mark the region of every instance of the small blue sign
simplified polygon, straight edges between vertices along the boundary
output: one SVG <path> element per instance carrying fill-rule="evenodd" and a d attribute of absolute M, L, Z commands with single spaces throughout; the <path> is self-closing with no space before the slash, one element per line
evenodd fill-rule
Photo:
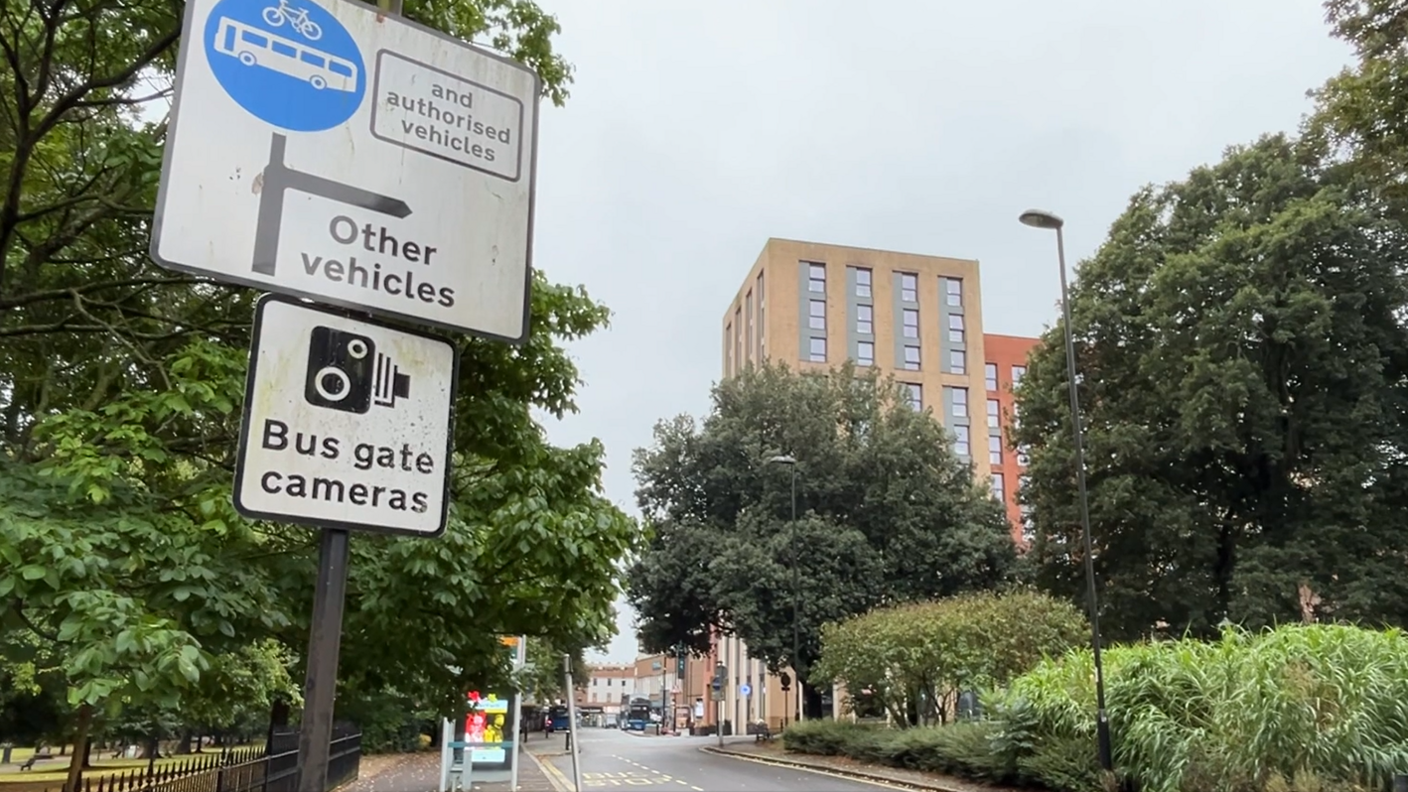
<path fill-rule="evenodd" d="M 746 697 L 750 696 L 751 692 L 751 686 L 746 683 L 740 685 L 739 692 L 742 696 Z"/>
<path fill-rule="evenodd" d="M 326 130 L 346 122 L 360 106 L 366 91 L 365 62 L 354 38 L 334 16 L 312 0 L 221 0 L 212 9 L 204 30 L 206 58 L 216 79 L 234 101 L 257 118 L 284 130 L 309 132 Z"/>

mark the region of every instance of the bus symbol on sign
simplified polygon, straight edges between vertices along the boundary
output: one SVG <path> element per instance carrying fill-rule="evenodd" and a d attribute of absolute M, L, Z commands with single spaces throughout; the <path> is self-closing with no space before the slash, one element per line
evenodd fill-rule
<path fill-rule="evenodd" d="M 211 72 L 228 97 L 250 114 L 275 127 L 297 132 L 317 132 L 345 124 L 363 103 L 367 85 L 365 64 L 358 43 L 337 18 L 313 0 L 218 0 L 205 25 L 205 56 Z"/>
<path fill-rule="evenodd" d="M 350 92 L 356 90 L 358 69 L 357 65 L 347 60 L 227 18 L 222 18 L 217 36 L 216 51 L 236 58 L 246 67 L 262 67 L 299 79 L 306 80 L 313 89 L 321 90 L 325 88 Z"/>

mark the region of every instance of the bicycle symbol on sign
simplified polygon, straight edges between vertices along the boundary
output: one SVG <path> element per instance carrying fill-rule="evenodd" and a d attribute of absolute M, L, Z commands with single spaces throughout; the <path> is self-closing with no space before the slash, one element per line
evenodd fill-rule
<path fill-rule="evenodd" d="M 321 35 L 321 28 L 309 18 L 307 9 L 294 8 L 287 0 L 278 0 L 278 5 L 265 7 L 262 14 L 265 21 L 273 27 L 279 27 L 287 20 L 293 29 L 311 41 L 319 39 Z"/>

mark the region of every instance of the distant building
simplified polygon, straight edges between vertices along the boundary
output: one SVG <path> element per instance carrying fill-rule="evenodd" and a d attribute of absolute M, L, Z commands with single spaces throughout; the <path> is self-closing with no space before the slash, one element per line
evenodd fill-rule
<path fill-rule="evenodd" d="M 770 238 L 722 317 L 723 377 L 735 376 L 751 363 L 782 361 L 797 370 L 825 370 L 849 358 L 859 367 L 872 368 L 903 383 L 915 409 L 929 409 L 954 434 L 956 455 L 973 466 L 975 477 L 990 480 L 996 496 L 1006 504 L 1015 542 L 1025 544 L 1022 518 L 1015 496 L 1025 469 L 1025 457 L 1010 449 L 1010 424 L 1014 417 L 1011 387 L 1025 371 L 1027 355 L 1040 339 L 985 333 L 978 261 Z"/>
<path fill-rule="evenodd" d="M 608 718 L 613 718 L 621 711 L 622 701 L 634 694 L 636 682 L 634 665 L 591 665 L 590 675 L 584 688 L 575 692 L 576 705 L 583 706 L 601 707 Z"/>
<path fill-rule="evenodd" d="M 976 478 L 989 481 L 994 496 L 1004 504 L 1015 544 L 1024 548 L 1029 542 L 1029 523 L 1016 498 L 1025 474 L 1026 456 L 1011 446 L 1011 430 L 1017 418 L 1012 389 L 1025 372 L 1027 356 L 1039 339 L 985 333 L 978 261 L 772 238 L 768 241 L 721 318 L 723 377 L 737 376 L 747 365 L 767 361 L 784 362 L 797 371 L 826 370 L 847 359 L 904 383 L 914 409 L 930 409 L 953 435 L 956 456 L 971 464 Z M 778 677 L 768 673 L 740 639 L 717 635 L 707 667 L 710 677 L 716 661 L 727 664 L 731 678 L 725 692 L 723 719 L 736 726 L 762 718 L 777 729 L 795 708 L 796 688 L 784 695 Z M 843 692 L 835 689 L 823 697 L 823 710 L 830 717 L 841 716 Z M 707 704 L 705 723 L 717 722 L 713 704 Z M 747 683 L 750 696 L 738 693 Z"/>

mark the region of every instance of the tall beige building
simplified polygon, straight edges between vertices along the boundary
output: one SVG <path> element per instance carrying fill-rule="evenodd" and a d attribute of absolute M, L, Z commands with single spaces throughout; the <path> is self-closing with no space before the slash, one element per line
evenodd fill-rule
<path fill-rule="evenodd" d="M 779 360 L 798 370 L 823 370 L 849 359 L 906 383 L 913 406 L 928 409 L 954 434 L 956 454 L 973 465 L 975 477 L 991 482 L 997 496 L 1007 502 L 1015 540 L 1021 541 L 1021 517 L 1016 506 L 1015 489 L 1026 460 L 1012 456 L 1003 437 L 1011 419 L 1010 388 L 1025 370 L 1025 353 L 1037 339 L 993 336 L 993 350 L 985 348 L 978 261 L 771 238 L 767 243 L 722 317 L 723 376 L 734 376 L 750 363 Z M 719 636 L 710 661 L 724 661 L 749 675 L 756 693 L 752 702 L 726 690 L 724 717 L 738 723 L 762 717 L 777 729 L 795 706 L 780 690 L 777 678 L 760 669 L 740 638 Z M 843 717 L 844 690 L 831 690 L 829 716 Z M 712 709 L 706 723 L 714 722 Z"/>
<path fill-rule="evenodd" d="M 985 355 L 978 261 L 894 252 L 772 238 L 767 243 L 723 317 L 723 375 L 736 375 L 746 364 L 767 359 L 784 362 L 796 369 L 826 369 L 850 358 L 859 366 L 874 367 L 906 384 L 916 408 L 929 408 L 955 436 L 955 450 L 984 479 L 1004 452 L 1001 427 L 985 415 Z"/>

